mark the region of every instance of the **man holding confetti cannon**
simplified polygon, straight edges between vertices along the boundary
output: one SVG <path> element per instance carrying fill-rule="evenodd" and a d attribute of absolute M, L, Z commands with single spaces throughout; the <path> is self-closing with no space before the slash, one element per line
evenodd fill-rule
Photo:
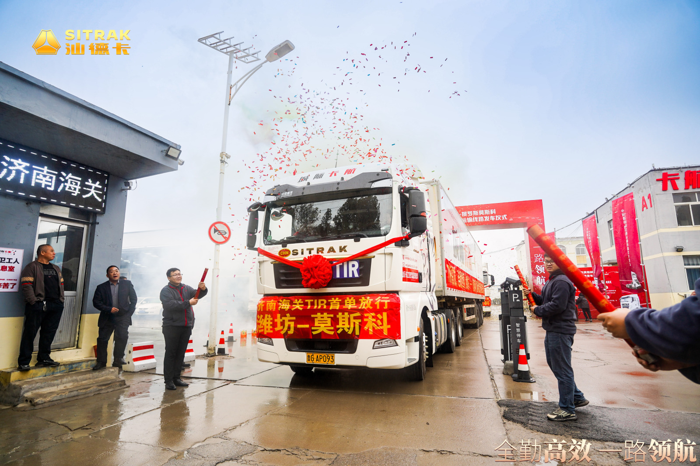
<path fill-rule="evenodd" d="M 603 321 L 603 327 L 616 338 L 631 339 L 639 348 L 633 349 L 633 354 L 641 365 L 652 372 L 676 370 L 695 383 L 700 385 L 700 299 L 697 295 L 700 291 L 700 279 L 694 283 L 695 292 L 679 303 L 659 311 L 643 308 L 630 311 L 629 309 L 619 309 L 599 315 L 597 319 Z M 650 353 L 659 356 L 658 362 L 650 363 L 640 357 Z"/>
<path fill-rule="evenodd" d="M 182 274 L 178 268 L 170 268 L 166 273 L 169 283 L 161 290 L 160 299 L 163 306 L 163 325 L 162 329 L 165 340 L 166 349 L 164 359 L 164 381 L 168 390 L 175 390 L 177 386 L 185 387 L 189 385 L 180 378 L 180 373 L 182 369 L 185 355 L 195 319 L 193 307 L 198 303 L 198 299 L 205 296 L 208 291 L 204 283 L 207 270 L 206 269 L 196 290 L 187 285 L 182 284 Z"/>
<path fill-rule="evenodd" d="M 545 342 L 545 351 L 547 363 L 558 381 L 559 401 L 559 408 L 552 413 L 547 415 L 548 420 L 559 422 L 577 420 L 575 408 L 585 406 L 589 403 L 576 385 L 571 360 L 573 342 L 576 331 L 577 313 L 575 302 L 575 286 L 559 268 L 549 255 L 545 255 L 545 267 L 549 275 L 549 280 L 542 289 L 542 296 L 527 289 L 523 290 L 525 294 L 533 297 L 536 305 L 532 313 L 542 318 L 542 327 L 546 331 Z"/>

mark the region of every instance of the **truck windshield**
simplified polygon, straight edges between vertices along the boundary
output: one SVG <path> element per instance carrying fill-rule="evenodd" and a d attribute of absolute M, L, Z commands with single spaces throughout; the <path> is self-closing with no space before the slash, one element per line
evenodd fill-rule
<path fill-rule="evenodd" d="M 380 193 L 357 196 L 296 203 L 291 199 L 269 203 L 266 210 L 264 243 L 268 245 L 284 243 L 330 240 L 342 237 L 374 237 L 387 235 L 391 229 L 392 211 L 392 194 L 383 189 Z"/>

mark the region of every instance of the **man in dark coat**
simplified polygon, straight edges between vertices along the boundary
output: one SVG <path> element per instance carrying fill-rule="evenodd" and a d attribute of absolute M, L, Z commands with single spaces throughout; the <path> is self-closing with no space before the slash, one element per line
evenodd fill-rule
<path fill-rule="evenodd" d="M 104 368 L 107 362 L 107 348 L 109 340 L 114 332 L 113 367 L 121 368 L 125 349 L 128 339 L 128 330 L 132 322 L 131 318 L 135 310 L 137 301 L 137 295 L 131 282 L 125 279 L 120 279 L 120 271 L 116 265 L 112 265 L 107 268 L 107 281 L 97 286 L 93 299 L 93 306 L 101 312 L 98 321 L 99 332 L 97 340 L 97 361 L 92 370 L 98 370 Z"/>
<path fill-rule="evenodd" d="M 163 325 L 162 329 L 165 341 L 166 349 L 164 360 L 164 381 L 168 390 L 175 390 L 177 386 L 185 387 L 189 385 L 181 379 L 180 375 L 184 362 L 184 358 L 195 319 L 193 307 L 198 303 L 198 298 L 195 298 L 196 290 L 189 286 L 182 284 L 182 275 L 179 269 L 171 268 L 166 272 L 169 282 L 161 291 L 160 298 L 163 308 Z M 204 283 L 200 282 L 198 286 L 200 291 L 199 298 L 204 297 L 208 291 Z"/>
<path fill-rule="evenodd" d="M 700 278 L 693 283 L 695 289 L 690 296 L 679 303 L 658 311 L 653 309 L 640 308 L 635 310 L 619 309 L 613 312 L 599 314 L 598 319 L 603 321 L 603 327 L 615 337 L 630 339 L 640 348 L 632 352 L 641 365 L 651 371 L 665 371 L 676 370 L 693 382 L 700 385 L 700 297 Z M 658 357 L 658 362 L 651 364 L 638 356 L 649 352 Z"/>
<path fill-rule="evenodd" d="M 55 259 L 56 253 L 52 246 L 45 244 L 38 246 L 36 260 L 30 263 L 22 270 L 20 283 L 25 300 L 25 318 L 18 360 L 18 371 L 29 371 L 36 334 L 40 330 L 39 348 L 36 366 L 54 367 L 59 366 L 58 362 L 52 360 L 50 356 L 52 343 L 59 326 L 64 306 L 64 283 L 60 268 L 50 262 Z"/>
<path fill-rule="evenodd" d="M 576 303 L 581 309 L 584 315 L 585 321 L 592 322 L 590 311 L 590 306 L 588 301 L 584 294 L 580 293 L 579 297 L 576 299 Z"/>
<path fill-rule="evenodd" d="M 576 420 L 575 408 L 585 406 L 589 403 L 576 385 L 571 361 L 572 347 L 576 330 L 577 312 L 575 302 L 575 287 L 549 256 L 545 256 L 545 267 L 549 275 L 549 280 L 543 288 L 541 296 L 533 292 L 531 293 L 537 305 L 534 309 L 535 315 L 542 318 L 542 327 L 546 331 L 545 344 L 546 361 L 558 381 L 559 401 L 559 408 L 552 413 L 547 415 L 548 420 L 557 421 L 565 421 Z M 530 290 L 525 290 L 526 294 L 530 294 Z"/>

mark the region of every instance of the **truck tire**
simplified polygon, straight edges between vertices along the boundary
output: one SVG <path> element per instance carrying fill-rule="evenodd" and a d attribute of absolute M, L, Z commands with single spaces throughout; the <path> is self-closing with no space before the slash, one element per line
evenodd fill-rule
<path fill-rule="evenodd" d="M 313 374 L 313 367 L 306 366 L 300 365 L 291 365 L 290 367 L 295 374 L 302 376 L 309 376 Z"/>
<path fill-rule="evenodd" d="M 476 305 L 476 315 L 477 325 L 476 323 L 477 328 L 481 327 L 483 324 L 484 319 L 483 310 L 483 302 L 477 300 Z"/>
<path fill-rule="evenodd" d="M 457 336 L 456 320 L 455 320 L 453 312 L 451 309 L 445 309 L 444 311 L 447 321 L 447 339 L 443 344 L 441 348 L 442 352 L 447 353 L 454 353 L 456 344 Z"/>
<path fill-rule="evenodd" d="M 463 335 L 462 313 L 462 309 L 459 307 L 453 308 L 453 314 L 455 317 L 455 323 L 457 331 L 457 335 L 456 346 L 461 346 Z"/>
<path fill-rule="evenodd" d="M 424 332 L 424 326 L 422 319 L 418 336 L 419 344 L 418 361 L 408 368 L 411 381 L 424 381 L 427 370 L 426 362 L 427 360 L 427 351 L 426 340 L 427 338 Z"/>

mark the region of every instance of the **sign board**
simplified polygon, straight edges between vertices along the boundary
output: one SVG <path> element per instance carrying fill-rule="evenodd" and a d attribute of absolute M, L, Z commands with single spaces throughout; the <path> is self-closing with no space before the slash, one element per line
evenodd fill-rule
<path fill-rule="evenodd" d="M 20 290 L 20 277 L 23 264 L 23 249 L 14 249 L 0 248 L 0 292 L 15 292 Z"/>
<path fill-rule="evenodd" d="M 109 175 L 105 172 L 4 140 L 0 140 L 0 193 L 24 198 L 30 200 L 55 204 L 104 214 L 105 208 Z"/>
<path fill-rule="evenodd" d="M 218 221 L 213 223 L 209 228 L 209 236 L 212 241 L 217 244 L 224 244 L 230 239 L 231 233 L 229 226 L 223 222 Z"/>

